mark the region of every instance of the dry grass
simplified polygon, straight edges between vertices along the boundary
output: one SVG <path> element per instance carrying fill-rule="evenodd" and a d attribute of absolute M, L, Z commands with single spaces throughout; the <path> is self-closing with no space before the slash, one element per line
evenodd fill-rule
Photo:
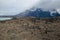
<path fill-rule="evenodd" d="M 0 40 L 60 40 L 60 21 L 57 21 L 57 20 L 53 22 L 49 22 L 46 24 L 44 20 L 36 20 L 35 22 L 31 19 L 27 18 L 29 19 L 19 19 L 13 20 L 2 22 L 0 22 Z"/>

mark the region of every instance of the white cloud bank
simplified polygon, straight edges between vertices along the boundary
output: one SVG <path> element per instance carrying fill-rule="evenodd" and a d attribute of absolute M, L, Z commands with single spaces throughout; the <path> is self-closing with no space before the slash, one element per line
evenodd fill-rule
<path fill-rule="evenodd" d="M 37 7 L 43 8 L 46 9 L 55 9 L 60 12 L 60 0 L 0 0 L 0 15 L 13 15 L 18 14 L 18 13 L 26 10 L 34 6 Z"/>
<path fill-rule="evenodd" d="M 25 10 L 30 8 L 36 4 L 36 3 L 40 1 L 38 0 L 0 0 L 0 15 L 8 15 L 6 14 L 11 15 L 12 14 L 13 15 L 18 14 L 20 12 L 25 11 Z"/>
<path fill-rule="evenodd" d="M 38 7 L 46 9 L 55 9 L 60 12 L 60 0 L 41 0 L 41 2 L 37 4 L 36 8 L 37 7 Z"/>

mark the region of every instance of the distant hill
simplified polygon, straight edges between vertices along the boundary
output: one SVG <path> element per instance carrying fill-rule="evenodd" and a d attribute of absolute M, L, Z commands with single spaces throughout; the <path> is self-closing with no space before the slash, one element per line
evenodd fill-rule
<path fill-rule="evenodd" d="M 29 10 L 25 10 L 27 11 L 21 13 L 17 15 L 14 16 L 17 17 L 30 17 L 43 18 L 48 18 L 60 16 L 60 15 L 55 9 L 49 10 L 44 10 L 40 8 L 33 9 L 33 8 Z"/>
<path fill-rule="evenodd" d="M 59 12 L 58 12 L 54 9 L 50 10 L 46 10 L 39 8 L 33 8 L 28 10 L 27 10 L 23 12 L 16 15 L 12 15 L 14 16 L 10 15 L 0 16 L 1 17 L 7 17 L 14 18 L 19 17 L 17 18 L 22 17 L 30 17 L 43 18 L 49 18 L 56 17 L 60 16 Z"/>

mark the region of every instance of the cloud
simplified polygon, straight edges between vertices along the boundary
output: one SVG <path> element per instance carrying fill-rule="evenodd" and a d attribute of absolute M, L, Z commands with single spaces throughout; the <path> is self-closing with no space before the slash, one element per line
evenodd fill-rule
<path fill-rule="evenodd" d="M 12 12 L 14 15 L 26 10 L 30 8 L 35 5 L 38 1 L 39 0 L 0 0 L 0 14 L 4 15 L 8 15 L 6 14 L 10 15 Z"/>
<path fill-rule="evenodd" d="M 41 2 L 37 4 L 36 8 L 37 7 L 48 9 L 60 9 L 60 0 L 41 0 Z"/>
<path fill-rule="evenodd" d="M 34 6 L 34 7 L 38 7 L 46 9 L 55 9 L 60 12 L 60 0 L 0 0 L 0 15 L 14 15 L 24 11 L 28 9 L 29 9 Z"/>

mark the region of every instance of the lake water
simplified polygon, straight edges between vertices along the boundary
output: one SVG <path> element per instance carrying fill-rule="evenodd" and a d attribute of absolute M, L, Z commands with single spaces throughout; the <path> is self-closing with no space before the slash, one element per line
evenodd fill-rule
<path fill-rule="evenodd" d="M 0 17 L 0 21 L 9 20 L 13 19 L 12 18 L 4 17 Z"/>

